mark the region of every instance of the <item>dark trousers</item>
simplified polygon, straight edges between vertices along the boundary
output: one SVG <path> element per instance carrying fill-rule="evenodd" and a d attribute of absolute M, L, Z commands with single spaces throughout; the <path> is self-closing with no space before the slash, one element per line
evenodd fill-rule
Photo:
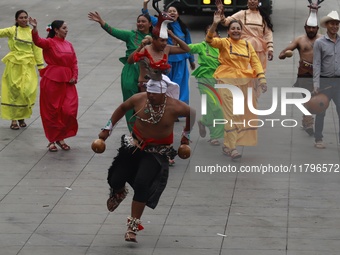
<path fill-rule="evenodd" d="M 327 95 L 329 99 L 334 101 L 333 102 L 335 103 L 336 109 L 338 116 L 338 129 L 340 126 L 340 78 L 321 78 L 320 81 L 320 88 L 321 92 Z M 315 132 L 314 136 L 316 141 L 321 140 L 322 140 L 323 136 L 324 119 L 326 114 L 326 110 L 325 112 L 318 114 L 316 114 L 315 123 Z M 324 89 L 328 87 L 331 87 L 327 89 Z M 340 132 L 339 135 L 340 137 Z"/>
<path fill-rule="evenodd" d="M 161 166 L 160 164 L 152 153 L 147 153 L 138 149 L 132 153 L 131 151 L 120 151 L 118 155 L 114 160 L 112 165 L 109 170 L 108 178 L 108 182 L 110 186 L 114 191 L 118 191 L 125 186 L 126 182 L 130 183 L 134 190 L 133 200 L 139 202 L 146 203 L 150 195 L 149 190 L 152 184 L 156 177 L 161 171 Z"/>

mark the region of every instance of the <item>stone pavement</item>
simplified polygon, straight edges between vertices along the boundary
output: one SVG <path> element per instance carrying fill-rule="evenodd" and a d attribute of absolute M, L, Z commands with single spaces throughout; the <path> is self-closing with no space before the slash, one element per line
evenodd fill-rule
<path fill-rule="evenodd" d="M 110 1 L 70 0 L 25 0 L 0 1 L 0 28 L 7 27 L 13 24 L 15 11 L 25 8 L 32 17 L 37 18 L 39 31 L 42 35 L 47 24 L 56 19 L 64 19 L 69 25 L 68 39 L 72 42 L 77 52 L 80 73 L 77 87 L 80 99 L 78 136 L 67 140 L 73 149 L 67 152 L 48 153 L 40 118 L 38 100 L 31 119 L 27 120 L 28 128 L 15 131 L 9 129 L 10 121 L 0 120 L 0 255 L 84 255 L 128 254 L 151 255 L 187 254 L 218 255 L 330 255 L 340 254 L 340 196 L 339 186 L 340 178 L 337 116 L 333 102 L 327 111 L 324 136 L 328 149 L 318 150 L 313 147 L 313 139 L 298 127 L 290 128 L 284 127 L 279 123 L 274 128 L 267 124 L 259 130 L 259 144 L 255 147 L 240 148 L 244 157 L 237 163 L 222 155 L 220 147 L 211 147 L 204 138 L 199 138 L 197 125 L 192 134 L 192 157 L 188 160 L 177 159 L 175 166 L 170 169 L 169 182 L 157 208 L 153 210 L 147 208 L 142 219 L 145 229 L 138 236 L 138 244 L 126 243 L 123 238 L 126 218 L 129 214 L 132 192 L 114 213 L 109 213 L 105 207 L 109 189 L 106 180 L 107 170 L 118 147 L 121 135 L 127 132 L 124 119 L 118 124 L 107 142 L 107 148 L 104 154 L 94 154 L 89 146 L 115 108 L 121 103 L 120 76 L 122 65 L 118 60 L 125 53 L 125 45 L 102 30 L 98 24 L 87 20 L 88 11 L 97 10 L 110 25 L 123 29 L 134 29 L 136 17 L 143 1 L 123 0 Z M 297 0 L 274 1 L 274 30 L 275 60 L 269 63 L 267 74 L 269 87 L 290 87 L 295 81 L 298 56 L 282 61 L 277 58 L 279 52 L 295 37 L 304 32 L 303 26 L 308 14 L 307 1 Z M 212 21 L 211 17 L 202 18 L 184 17 L 192 31 L 193 42 L 200 42 L 204 38 L 203 28 Z M 241 173 L 241 168 L 260 166 L 286 170 L 290 168 L 290 173 Z M 296 107 L 289 107 L 287 116 L 280 116 L 279 110 L 267 118 L 294 119 L 300 123 L 301 113 Z M 339 0 L 326 0 L 319 11 L 319 18 L 332 10 L 339 10 Z M 200 102 L 194 79 L 191 79 L 192 89 L 191 104 L 200 113 Z M 271 103 L 271 89 L 261 97 L 260 106 L 267 110 Z M 202 173 L 208 166 L 236 172 L 212 173 Z M 2 58 L 7 52 L 7 39 L 0 39 L 0 53 Z M 184 122 L 176 123 L 175 146 L 179 144 L 180 132 Z M 2 74 L 4 65 L 0 66 Z M 322 170 L 327 172 L 315 173 Z"/>

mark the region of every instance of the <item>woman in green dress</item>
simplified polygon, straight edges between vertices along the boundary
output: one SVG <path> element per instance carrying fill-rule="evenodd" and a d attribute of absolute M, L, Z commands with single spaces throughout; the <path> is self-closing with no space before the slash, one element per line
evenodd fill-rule
<path fill-rule="evenodd" d="M 198 82 L 198 88 L 201 95 L 204 94 L 206 95 L 206 99 L 207 111 L 198 122 L 200 136 L 205 138 L 206 134 L 206 126 L 209 130 L 210 138 L 208 141 L 212 146 L 217 146 L 221 144 L 218 139 L 223 137 L 224 133 L 224 125 L 214 125 L 214 120 L 219 119 L 224 119 L 223 112 L 221 106 L 221 100 L 219 95 L 215 88 L 216 81 L 213 77 L 214 72 L 219 65 L 220 64 L 218 60 L 219 49 L 211 47 L 205 40 L 200 43 L 193 44 L 189 44 L 190 52 L 192 54 L 198 54 L 198 61 L 199 67 L 191 74 L 195 76 Z M 215 30 L 214 37 L 220 37 L 219 32 Z M 205 34 L 207 32 L 210 26 L 206 28 Z"/>
<path fill-rule="evenodd" d="M 112 36 L 126 43 L 126 48 L 125 56 L 119 59 L 124 65 L 121 75 L 121 85 L 124 102 L 133 95 L 139 92 L 138 87 L 139 65 L 134 63 L 132 64 L 127 63 L 128 56 L 138 48 L 145 36 L 151 35 L 152 27 L 150 16 L 147 14 L 142 14 L 137 17 L 137 30 L 123 30 L 114 28 L 108 25 L 101 17 L 98 12 L 89 12 L 88 17 L 91 20 L 99 23 L 104 30 Z M 125 116 L 129 130 L 132 131 L 132 129 L 135 119 L 133 116 L 133 111 L 131 110 L 126 113 Z"/>

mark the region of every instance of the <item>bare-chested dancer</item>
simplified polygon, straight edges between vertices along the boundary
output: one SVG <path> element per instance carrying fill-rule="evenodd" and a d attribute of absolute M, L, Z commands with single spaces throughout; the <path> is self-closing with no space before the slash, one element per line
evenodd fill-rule
<path fill-rule="evenodd" d="M 306 33 L 297 37 L 284 49 L 280 52 L 279 59 L 285 59 L 286 57 L 285 53 L 288 49 L 292 51 L 296 49 L 298 50 L 300 58 L 297 77 L 298 77 L 294 87 L 301 87 L 307 89 L 311 92 L 313 91 L 313 47 L 315 40 L 322 36 L 318 32 L 319 28 L 316 21 L 312 22 L 308 19 L 306 23 L 304 28 Z M 311 137 L 314 133 L 314 118 L 309 115 L 303 115 L 302 122 L 302 127 Z"/>

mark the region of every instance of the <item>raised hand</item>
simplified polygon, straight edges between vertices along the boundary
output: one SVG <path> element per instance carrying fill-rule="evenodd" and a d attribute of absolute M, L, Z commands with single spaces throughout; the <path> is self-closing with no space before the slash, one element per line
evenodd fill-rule
<path fill-rule="evenodd" d="M 221 0 L 216 0 L 215 3 L 216 6 L 218 10 L 222 12 L 223 15 L 224 11 L 224 6 Z"/>
<path fill-rule="evenodd" d="M 147 35 L 148 36 L 145 36 L 143 40 L 141 42 L 141 46 L 144 47 L 147 45 L 151 44 L 153 40 L 151 36 Z"/>
<path fill-rule="evenodd" d="M 220 22 L 222 19 L 222 14 L 221 16 L 222 12 L 219 10 L 217 10 L 216 12 L 215 10 L 213 22 L 216 24 L 220 23 Z"/>
<path fill-rule="evenodd" d="M 105 25 L 105 21 L 103 20 L 98 12 L 89 12 L 88 15 L 89 20 L 90 20 L 100 23 L 102 26 Z"/>
<path fill-rule="evenodd" d="M 33 26 L 34 28 L 37 27 L 37 20 L 32 18 L 33 17 L 29 17 L 29 24 Z"/>

